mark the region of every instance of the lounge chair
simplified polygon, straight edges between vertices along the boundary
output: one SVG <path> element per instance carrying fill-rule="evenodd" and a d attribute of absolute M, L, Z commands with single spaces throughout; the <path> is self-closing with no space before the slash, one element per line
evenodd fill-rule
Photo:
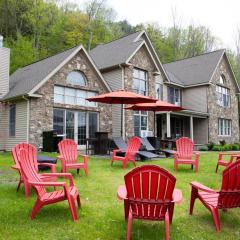
<path fill-rule="evenodd" d="M 121 149 L 121 152 L 118 152 L 118 155 L 123 156 L 124 156 L 127 148 L 127 144 L 123 139 L 122 137 L 115 137 L 114 136 L 113 141 L 115 145 L 118 149 Z M 159 155 L 157 155 L 151 152 L 147 151 L 143 151 L 139 150 L 137 154 L 140 158 L 141 159 L 150 159 L 159 157 Z"/>

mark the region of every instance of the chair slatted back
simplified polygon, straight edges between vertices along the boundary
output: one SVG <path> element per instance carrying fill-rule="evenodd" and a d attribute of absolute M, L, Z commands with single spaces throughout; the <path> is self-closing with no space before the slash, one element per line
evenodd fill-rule
<path fill-rule="evenodd" d="M 223 172 L 222 182 L 222 186 L 220 191 L 219 194 L 218 204 L 219 208 L 231 208 L 240 207 L 240 161 L 236 161 L 228 166 Z"/>
<path fill-rule="evenodd" d="M 142 143 L 146 148 L 147 151 L 155 151 L 156 150 L 151 144 L 147 138 L 141 138 Z"/>
<path fill-rule="evenodd" d="M 126 175 L 125 176 L 125 183 L 127 191 L 127 195 L 134 218 L 145 219 L 153 219 L 151 220 L 163 219 L 167 210 L 172 203 L 172 196 L 176 181 L 176 179 L 174 176 L 164 169 L 154 165 L 146 165 L 139 167 L 135 168 Z"/>
<path fill-rule="evenodd" d="M 61 156 L 63 156 L 67 164 L 68 163 L 76 163 L 77 161 L 78 154 L 77 149 L 77 145 L 74 140 L 70 139 L 63 139 L 58 145 L 59 151 Z"/>
<path fill-rule="evenodd" d="M 180 158 L 184 158 L 191 159 L 193 154 L 194 146 L 194 144 L 192 140 L 186 137 L 183 137 L 179 139 L 176 142 L 176 144 L 177 152 Z"/>
<path fill-rule="evenodd" d="M 114 137 L 113 140 L 114 144 L 116 145 L 118 149 L 121 149 L 126 150 L 127 149 L 127 145 L 123 138 L 121 137 Z"/>
<path fill-rule="evenodd" d="M 138 137 L 131 137 L 133 138 L 129 139 L 128 144 L 126 151 L 126 157 L 129 157 L 127 156 L 131 157 L 137 153 L 138 153 L 139 150 L 141 146 L 141 139 Z"/>
<path fill-rule="evenodd" d="M 19 149 L 24 149 L 28 152 L 30 159 L 32 159 L 33 162 L 36 170 L 38 171 L 37 155 L 37 151 L 36 147 L 30 144 L 26 143 L 22 143 L 15 145 L 12 149 L 12 155 L 15 163 L 17 167 L 20 167 L 19 163 L 19 159 L 18 152 L 21 150 Z"/>
<path fill-rule="evenodd" d="M 30 149 L 21 148 L 18 152 L 17 154 L 18 156 L 20 166 L 25 179 L 29 182 L 38 182 L 36 183 L 42 182 L 36 170 L 36 169 L 33 158 L 34 157 L 32 153 L 31 155 L 31 149 L 29 148 Z M 40 198 L 46 193 L 45 188 L 41 186 L 34 186 L 33 184 L 33 187 L 36 191 Z"/>

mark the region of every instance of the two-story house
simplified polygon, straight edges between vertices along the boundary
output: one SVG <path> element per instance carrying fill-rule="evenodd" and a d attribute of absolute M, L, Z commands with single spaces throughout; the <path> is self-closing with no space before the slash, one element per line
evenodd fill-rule
<path fill-rule="evenodd" d="M 109 131 L 109 137 L 120 136 L 120 106 L 91 103 L 86 101 L 87 97 L 120 89 L 125 89 L 174 103 L 182 106 L 187 110 L 177 113 L 157 113 L 157 133 L 160 138 L 170 137 L 189 136 L 198 144 L 204 144 L 210 141 L 217 142 L 224 139 L 228 142 L 237 142 L 239 138 L 238 113 L 238 104 L 236 94 L 240 91 L 224 50 L 214 52 L 196 57 L 162 65 L 146 33 L 141 31 L 123 37 L 114 41 L 97 46 L 88 53 L 82 46 L 78 46 L 19 69 L 9 77 L 9 49 L 0 47 L 0 149 L 9 150 L 18 142 L 28 142 L 38 146 L 42 146 L 42 132 L 54 129 L 58 134 L 75 140 L 81 149 L 86 143 L 86 138 L 93 137 L 96 131 Z M 124 137 L 129 138 L 135 135 L 141 135 L 142 130 L 153 131 L 153 112 L 146 112 L 125 110 L 123 127 Z"/>

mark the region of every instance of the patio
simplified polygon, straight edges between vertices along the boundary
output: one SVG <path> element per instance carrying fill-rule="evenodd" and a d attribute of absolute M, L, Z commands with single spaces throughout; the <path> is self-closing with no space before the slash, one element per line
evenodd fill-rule
<path fill-rule="evenodd" d="M 29 200 L 25 199 L 23 187 L 17 194 L 16 189 L 18 178 L 17 173 L 10 168 L 13 162 L 11 155 L 8 153 L 0 153 L 0 196 L 1 200 L 0 209 L 0 220 L 1 224 L 0 231 L 0 239 L 98 239 L 110 240 L 115 239 L 125 239 L 126 233 L 126 224 L 123 213 L 123 203 L 118 201 L 116 197 L 116 193 L 118 186 L 124 182 L 123 176 L 133 168 L 131 164 L 123 171 L 121 163 L 117 163 L 110 167 L 110 159 L 97 158 L 91 157 L 89 161 L 89 175 L 87 178 L 82 170 L 79 177 L 75 171 L 70 171 L 73 175 L 74 181 L 78 188 L 81 196 L 82 208 L 78 212 L 79 216 L 79 220 L 75 225 L 71 219 L 67 203 L 64 202 L 45 207 L 40 211 L 35 220 L 32 221 L 29 216 L 36 197 L 33 191 Z M 198 175 L 187 166 L 183 165 L 179 167 L 179 171 L 173 172 L 173 159 L 160 159 L 156 161 L 137 162 L 138 166 L 145 164 L 155 164 L 163 167 L 170 171 L 177 179 L 176 187 L 182 190 L 183 194 L 183 199 L 182 204 L 176 205 L 174 215 L 173 223 L 170 227 L 171 239 L 177 240 L 188 239 L 239 239 L 240 232 L 239 227 L 240 221 L 239 217 L 240 209 L 229 210 L 225 212 L 220 211 L 222 227 L 220 234 L 215 232 L 213 221 L 209 211 L 197 200 L 194 214 L 191 218 L 188 214 L 190 195 L 190 188 L 189 183 L 195 180 L 200 182 L 205 185 L 214 189 L 219 189 L 221 182 L 221 177 L 222 167 L 216 175 L 215 170 L 217 159 L 217 152 L 201 153 L 199 171 Z M 132 231 L 132 239 L 164 239 L 164 226 L 163 222 L 154 222 L 134 221 Z M 60 172 L 60 163 L 59 161 L 57 171 Z M 55 158 L 56 154 L 47 154 Z"/>

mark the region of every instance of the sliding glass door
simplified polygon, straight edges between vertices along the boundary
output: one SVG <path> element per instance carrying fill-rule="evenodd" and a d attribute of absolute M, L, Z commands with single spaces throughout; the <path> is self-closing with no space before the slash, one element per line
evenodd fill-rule
<path fill-rule="evenodd" d="M 98 115 L 100 115 L 96 112 L 80 111 L 72 111 L 61 109 L 54 109 L 53 120 L 53 128 L 57 133 L 59 135 L 64 135 L 65 138 L 73 139 L 78 144 L 79 148 L 84 147 L 86 144 L 86 138 L 95 138 L 95 132 L 99 131 L 98 130 Z"/>

